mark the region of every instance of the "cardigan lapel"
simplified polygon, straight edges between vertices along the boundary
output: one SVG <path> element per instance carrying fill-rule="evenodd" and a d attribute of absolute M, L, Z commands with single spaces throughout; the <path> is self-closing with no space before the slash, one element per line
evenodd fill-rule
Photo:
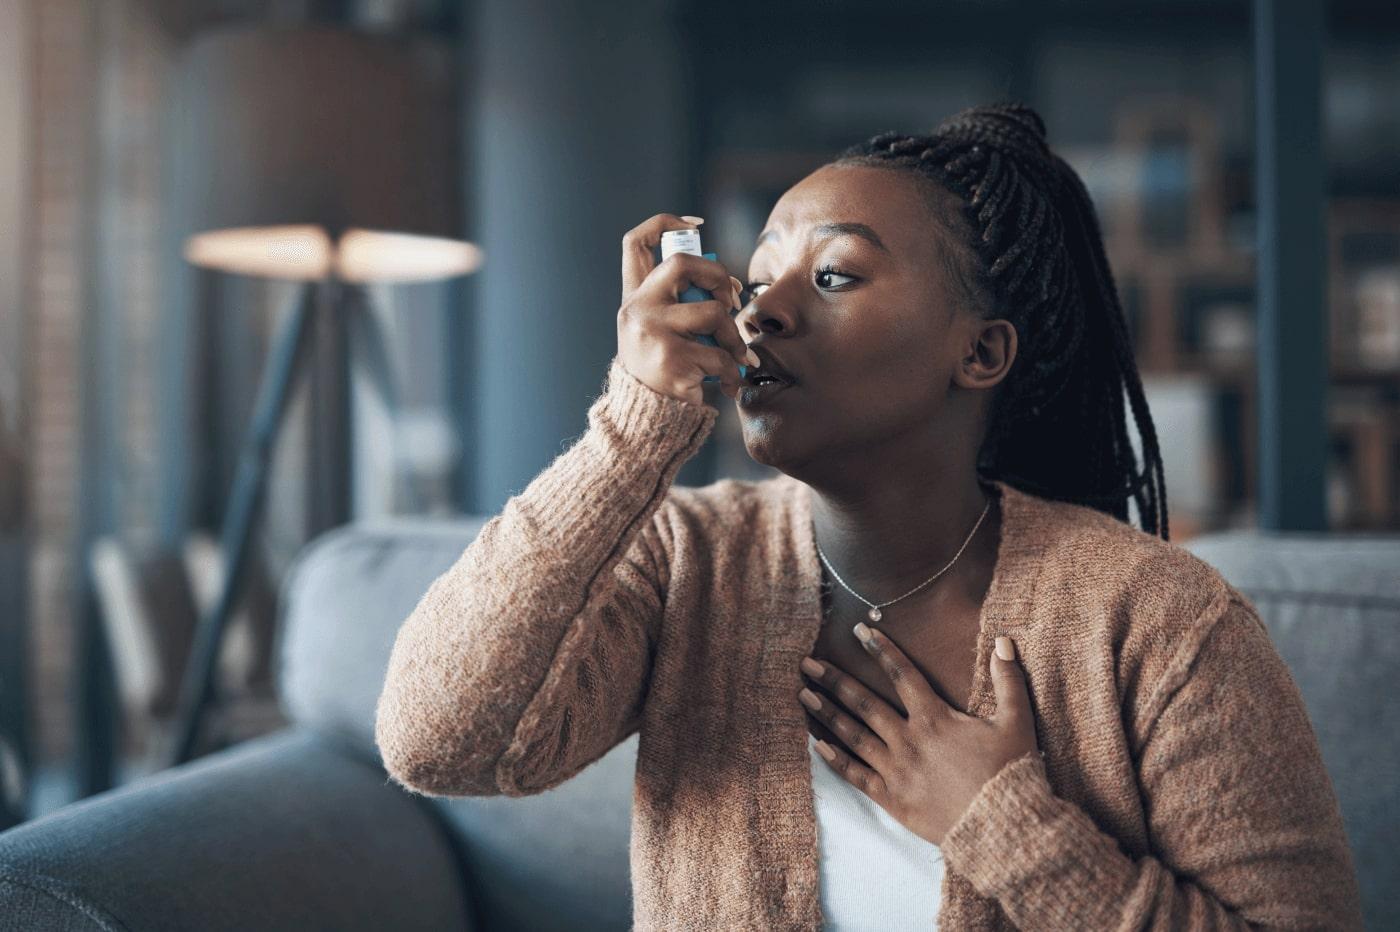
<path fill-rule="evenodd" d="M 784 549 L 777 564 L 791 569 L 769 582 L 772 603 L 764 616 L 756 690 L 759 696 L 756 798 L 758 866 L 761 891 L 771 927 L 817 929 L 821 927 L 817 826 L 806 737 L 805 713 L 794 697 L 801 686 L 798 662 L 814 648 L 821 624 L 821 569 L 815 548 L 810 486 L 790 477 L 781 477 L 786 527 L 773 545 Z M 1045 542 L 1029 531 L 1042 525 L 1037 513 L 1041 501 L 996 479 L 987 483 L 998 492 L 1002 509 L 1001 531 L 993 577 L 982 606 L 968 714 L 987 718 L 996 708 L 987 668 L 996 635 L 1017 636 L 1030 621 L 1036 581 Z M 949 869 L 944 875 L 939 921 L 943 928 L 995 928 L 1006 924 L 997 903 L 980 896 L 968 880 Z"/>

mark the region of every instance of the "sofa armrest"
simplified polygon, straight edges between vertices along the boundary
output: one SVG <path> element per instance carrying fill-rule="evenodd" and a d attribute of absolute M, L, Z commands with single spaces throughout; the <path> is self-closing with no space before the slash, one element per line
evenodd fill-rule
<path fill-rule="evenodd" d="M 415 929 L 472 930 L 471 908 L 460 862 L 448 835 L 430 807 L 389 783 L 383 772 L 343 752 L 335 742 L 309 729 L 288 728 L 73 804 L 0 834 L 0 929 Z"/>

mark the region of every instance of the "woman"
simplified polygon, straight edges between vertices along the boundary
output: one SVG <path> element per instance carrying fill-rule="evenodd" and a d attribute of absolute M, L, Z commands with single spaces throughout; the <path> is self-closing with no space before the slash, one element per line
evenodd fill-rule
<path fill-rule="evenodd" d="M 1358 891 L 1337 805 L 1299 694 L 1249 602 L 1208 565 L 1169 542 L 1160 454 L 1091 204 L 1078 176 L 1047 148 L 1043 122 L 1030 108 L 1014 104 L 966 110 L 927 136 L 880 135 L 802 180 L 775 205 L 742 286 L 717 262 L 679 254 L 656 266 L 651 254 L 663 233 L 700 220 L 659 214 L 625 236 L 618 352 L 584 434 L 506 505 L 424 596 L 398 634 L 377 713 L 376 734 L 389 774 L 408 790 L 435 795 L 527 795 L 558 785 L 639 730 L 631 863 L 636 929 L 1035 928 L 1360 927 Z M 736 402 L 749 455 L 782 471 L 778 478 L 676 488 L 672 478 L 710 433 L 718 413 L 702 399 L 707 374 Z M 1125 393 L 1147 460 L 1140 472 L 1125 428 Z M 716 295 L 709 303 L 675 303 L 691 282 Z M 1143 529 L 1127 523 L 1131 499 Z"/>

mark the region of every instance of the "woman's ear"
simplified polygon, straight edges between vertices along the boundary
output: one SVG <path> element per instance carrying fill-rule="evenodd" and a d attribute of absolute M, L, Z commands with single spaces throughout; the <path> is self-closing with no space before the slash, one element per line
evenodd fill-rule
<path fill-rule="evenodd" d="M 1005 319 L 979 320 L 973 322 L 967 350 L 954 377 L 963 388 L 990 389 L 1002 381 L 1010 370 L 1017 351 L 1017 334 L 1013 324 Z"/>

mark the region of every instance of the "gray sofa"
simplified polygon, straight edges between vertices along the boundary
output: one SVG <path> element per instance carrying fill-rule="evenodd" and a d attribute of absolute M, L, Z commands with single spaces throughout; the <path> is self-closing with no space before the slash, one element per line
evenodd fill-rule
<path fill-rule="evenodd" d="M 627 851 L 635 736 L 563 786 L 530 798 L 431 799 L 406 793 L 386 778 L 372 739 L 373 712 L 395 631 L 432 580 L 451 565 L 481 527 L 479 520 L 405 520 L 348 526 L 318 539 L 300 555 L 283 588 L 277 653 L 279 693 L 291 727 L 80 802 L 0 834 L 0 929 L 286 929 L 305 930 L 628 929 L 631 917 Z M 1400 537 L 1339 537 L 1231 533 L 1198 538 L 1188 544 L 1255 601 L 1303 691 L 1345 814 L 1372 929 L 1400 927 L 1400 817 L 1397 813 L 1400 717 Z"/>

